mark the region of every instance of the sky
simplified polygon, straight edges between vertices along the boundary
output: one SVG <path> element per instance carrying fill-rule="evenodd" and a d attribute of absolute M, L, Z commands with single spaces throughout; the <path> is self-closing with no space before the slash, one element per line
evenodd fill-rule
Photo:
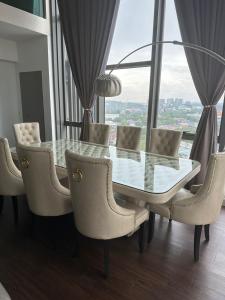
<path fill-rule="evenodd" d="M 138 47 L 151 42 L 152 40 L 153 17 L 154 9 L 154 0 L 121 0 L 117 21 L 108 62 L 108 64 L 116 63 L 128 53 Z M 163 52 L 162 68 L 160 94 L 160 98 L 182 98 L 189 101 L 198 101 L 199 99 L 194 86 L 188 66 L 183 48 L 179 46 L 169 45 L 164 45 Z M 141 69 L 119 70 L 112 72 L 122 80 L 122 94 L 111 100 L 117 100 L 139 102 L 148 102 L 150 68 L 139 68 Z M 174 0 L 166 0 L 166 10 L 164 34 L 164 40 L 181 40 L 179 28 L 174 4 Z M 125 62 L 131 62 L 151 59 L 151 48 L 148 47 L 129 57 Z"/>

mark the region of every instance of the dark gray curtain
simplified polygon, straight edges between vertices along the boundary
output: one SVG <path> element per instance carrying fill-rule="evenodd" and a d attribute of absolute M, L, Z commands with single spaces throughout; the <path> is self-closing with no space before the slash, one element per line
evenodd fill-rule
<path fill-rule="evenodd" d="M 203 106 L 203 111 L 197 129 L 190 156 L 191 158 L 201 162 L 201 172 L 195 177 L 194 183 L 203 183 L 205 177 L 208 160 L 211 154 L 217 150 L 217 114 L 216 105 L 223 93 L 225 88 L 225 66 L 215 60 L 207 55 L 190 49 L 185 48 L 185 51 L 188 63 L 195 87 Z M 225 57 L 225 0 L 175 0 L 176 9 L 182 38 L 183 41 L 201 45 L 214 51 Z"/>
<path fill-rule="evenodd" d="M 93 121 L 92 116 L 92 108 L 95 102 L 94 87 L 94 83 L 99 74 L 105 70 L 110 47 L 114 30 L 119 4 L 119 0 L 58 0 L 58 4 L 63 33 L 73 76 L 77 91 L 84 109 L 84 113 L 82 123 L 81 140 L 88 140 L 88 124 Z"/>

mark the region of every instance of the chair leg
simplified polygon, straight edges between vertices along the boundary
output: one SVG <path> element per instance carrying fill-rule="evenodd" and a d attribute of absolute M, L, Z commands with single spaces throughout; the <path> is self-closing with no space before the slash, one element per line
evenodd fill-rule
<path fill-rule="evenodd" d="M 140 227 L 138 234 L 139 246 L 139 252 L 142 253 L 143 253 L 144 249 L 145 233 L 145 222 L 141 224 Z"/>
<path fill-rule="evenodd" d="M 36 217 L 32 212 L 31 214 L 31 219 L 30 230 L 30 234 L 31 238 L 33 238 L 35 234 L 35 229 Z"/>
<path fill-rule="evenodd" d="M 199 252 L 200 242 L 202 227 L 202 225 L 195 225 L 194 241 L 194 260 L 197 261 L 199 260 Z"/>
<path fill-rule="evenodd" d="M 104 253 L 104 278 L 107 279 L 109 275 L 109 256 L 110 246 L 110 242 L 109 240 L 105 240 L 103 241 Z"/>
<path fill-rule="evenodd" d="M 1 214 L 3 209 L 4 203 L 4 196 L 0 196 L 0 214 Z"/>
<path fill-rule="evenodd" d="M 80 235 L 77 229 L 75 227 L 75 244 L 73 253 L 73 257 L 79 257 L 80 249 L 80 244 L 79 239 L 80 241 L 80 236 L 78 235 Z"/>
<path fill-rule="evenodd" d="M 155 216 L 155 213 L 151 212 L 150 213 L 149 219 L 148 238 L 148 243 L 150 243 L 153 237 L 154 233 Z"/>
<path fill-rule="evenodd" d="M 12 200 L 14 215 L 14 222 L 16 226 L 18 223 L 18 203 L 17 198 L 16 196 L 12 196 Z"/>
<path fill-rule="evenodd" d="M 204 225 L 205 237 L 205 238 L 208 243 L 209 239 L 209 231 L 210 225 L 208 224 L 206 225 Z"/>

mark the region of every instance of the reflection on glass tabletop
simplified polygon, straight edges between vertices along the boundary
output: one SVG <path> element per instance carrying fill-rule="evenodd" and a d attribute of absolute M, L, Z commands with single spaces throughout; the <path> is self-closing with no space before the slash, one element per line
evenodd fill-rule
<path fill-rule="evenodd" d="M 33 144 L 30 146 L 38 146 L 51 149 L 53 151 L 55 164 L 61 167 L 66 167 L 65 158 L 65 150 L 67 149 L 81 155 L 99 158 L 110 158 L 113 162 L 113 182 L 119 184 L 125 185 L 134 188 L 150 193 L 165 193 L 175 186 L 179 182 L 191 173 L 200 168 L 200 164 L 196 161 L 188 159 L 167 157 L 141 151 L 139 152 L 122 149 L 117 148 L 113 146 L 105 146 L 94 144 L 73 140 L 65 140 L 60 140 L 45 142 L 38 144 Z M 16 149 L 12 147 L 11 152 L 15 153 Z"/>

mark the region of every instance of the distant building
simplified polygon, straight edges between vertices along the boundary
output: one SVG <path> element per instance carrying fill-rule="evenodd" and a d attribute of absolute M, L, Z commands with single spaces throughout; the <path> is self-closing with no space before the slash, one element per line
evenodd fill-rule
<path fill-rule="evenodd" d="M 167 104 L 170 105 L 174 105 L 174 98 L 168 98 L 167 100 Z"/>
<path fill-rule="evenodd" d="M 175 105 L 179 106 L 183 104 L 183 99 L 181 98 L 175 98 Z"/>

